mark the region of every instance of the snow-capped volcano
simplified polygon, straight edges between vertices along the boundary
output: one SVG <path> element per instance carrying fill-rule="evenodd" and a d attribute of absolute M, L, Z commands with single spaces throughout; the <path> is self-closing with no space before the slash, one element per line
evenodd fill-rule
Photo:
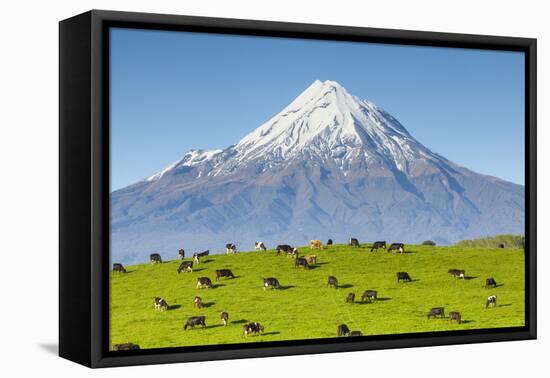
<path fill-rule="evenodd" d="M 182 247 L 219 250 L 226 242 L 237 242 L 246 250 L 258 239 L 271 243 L 303 244 L 311 238 L 345 239 L 353 235 L 362 239 L 396 239 L 407 242 L 420 242 L 428 238 L 447 243 L 467 237 L 504 232 L 523 232 L 523 187 L 491 177 L 477 174 L 451 162 L 422 145 L 392 116 L 372 103 L 352 95 L 337 82 L 317 80 L 280 112 L 233 145 L 221 150 L 193 150 L 158 173 L 136 184 L 112 193 L 111 198 L 112 258 L 122 261 L 138 261 L 151 250 L 173 252 Z"/>

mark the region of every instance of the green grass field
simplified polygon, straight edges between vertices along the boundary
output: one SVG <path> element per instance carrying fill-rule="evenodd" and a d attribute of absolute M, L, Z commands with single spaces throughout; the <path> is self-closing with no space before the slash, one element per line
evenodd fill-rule
<path fill-rule="evenodd" d="M 519 326 L 524 326 L 524 254 L 522 249 L 506 249 L 406 246 L 407 253 L 401 255 L 382 251 L 373 254 L 365 247 L 357 248 L 338 245 L 328 249 L 311 251 L 305 247 L 299 249 L 304 254 L 317 254 L 319 263 L 312 269 L 294 268 L 294 260 L 282 254 L 278 257 L 274 251 L 238 253 L 234 255 L 210 255 L 191 273 L 176 274 L 180 261 L 174 260 L 155 265 L 145 264 L 126 267 L 128 274 L 111 274 L 110 345 L 131 342 L 139 344 L 141 348 L 151 348 L 336 337 L 337 325 L 344 323 L 352 330 L 360 330 L 365 335 L 374 335 Z M 428 320 L 426 316 L 431 307 L 445 307 L 445 312 L 458 311 L 462 313 L 463 324 L 450 323 L 448 318 Z M 372 303 L 344 303 L 348 292 L 355 292 L 357 302 L 366 289 L 377 289 L 379 300 Z M 241 331 L 243 323 L 257 321 L 265 326 L 265 334 L 243 338 Z M 182 330 L 187 317 L 205 314 L 207 327 Z M 281 290 L 263 290 L 263 277 L 277 277 L 282 285 Z M 163 297 L 171 307 L 168 311 L 155 312 L 152 302 L 155 296 Z M 215 287 L 211 289 L 196 289 L 196 278 L 204 275 L 212 279 Z M 237 278 L 215 280 L 215 269 L 230 268 Z M 452 278 L 447 272 L 451 268 L 466 269 L 466 280 Z M 396 283 L 397 271 L 407 271 L 414 281 L 409 283 Z M 485 310 L 485 300 L 490 293 L 498 296 L 498 306 Z M 338 278 L 340 289 L 327 288 L 327 278 L 330 274 Z M 493 289 L 483 288 L 487 277 L 494 277 L 499 286 Z M 201 309 L 193 308 L 194 295 L 201 296 L 206 306 Z M 224 327 L 219 317 L 221 311 L 229 312 L 229 324 Z"/>

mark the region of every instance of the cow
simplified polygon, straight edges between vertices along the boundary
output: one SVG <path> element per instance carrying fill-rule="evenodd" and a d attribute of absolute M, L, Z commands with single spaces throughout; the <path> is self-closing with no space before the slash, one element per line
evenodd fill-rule
<path fill-rule="evenodd" d="M 193 254 L 193 260 L 196 265 L 200 264 L 200 260 L 201 258 L 209 255 L 209 250 L 207 250 L 202 252 L 196 253 Z"/>
<path fill-rule="evenodd" d="M 436 318 L 438 316 L 442 318 L 445 316 L 444 309 L 443 307 L 434 307 L 436 308 L 432 308 L 427 315 L 428 319 L 434 317 L 432 318 Z"/>
<path fill-rule="evenodd" d="M 184 249 L 179 249 L 177 256 L 177 257 L 179 260 L 183 260 L 185 257 L 185 253 Z"/>
<path fill-rule="evenodd" d="M 328 277 L 327 286 L 330 287 L 338 288 L 338 282 L 337 278 L 333 276 L 330 276 Z"/>
<path fill-rule="evenodd" d="M 309 246 L 310 244 L 310 249 L 315 249 L 313 248 L 319 249 L 323 249 L 323 245 L 321 241 L 319 240 L 310 240 Z"/>
<path fill-rule="evenodd" d="M 168 310 L 168 306 L 169 307 L 167 303 L 163 298 L 159 297 L 155 297 L 153 302 L 155 310 L 158 311 L 164 311 Z"/>
<path fill-rule="evenodd" d="M 202 288 L 204 287 L 209 288 L 213 288 L 211 280 L 207 277 L 198 277 L 197 280 L 197 288 Z"/>
<path fill-rule="evenodd" d="M 128 342 L 129 343 L 119 344 L 115 344 L 113 347 L 114 351 L 120 351 L 135 350 L 139 350 L 140 348 L 141 347 L 137 344 L 132 343 Z"/>
<path fill-rule="evenodd" d="M 317 255 L 306 255 L 308 256 L 304 256 L 304 257 L 308 263 L 309 264 L 317 264 Z"/>
<path fill-rule="evenodd" d="M 197 296 L 195 296 L 193 303 L 194 301 L 194 307 L 201 308 L 203 306 L 202 299 L 201 297 Z"/>
<path fill-rule="evenodd" d="M 404 244 L 402 243 L 392 243 L 388 249 L 386 250 L 389 252 L 396 251 L 401 253 L 402 254 L 403 254 L 405 250 L 404 248 Z"/>
<path fill-rule="evenodd" d="M 372 246 L 370 251 L 373 252 L 373 251 L 377 251 L 381 248 L 386 249 L 386 241 L 375 241 Z"/>
<path fill-rule="evenodd" d="M 370 302 L 377 299 L 377 291 L 373 290 L 366 290 L 363 294 L 361 298 L 361 302 L 364 302 L 365 300 L 369 300 L 367 301 Z"/>
<path fill-rule="evenodd" d="M 348 242 L 348 246 L 351 247 L 360 247 L 360 245 L 358 239 L 354 238 L 350 238 Z"/>
<path fill-rule="evenodd" d="M 184 328 L 185 331 L 188 327 L 193 328 L 198 325 L 202 326 L 203 328 L 206 327 L 205 320 L 205 316 L 194 316 L 189 318 L 188 318 L 183 328 Z"/>
<path fill-rule="evenodd" d="M 244 325 L 243 324 L 242 331 L 242 337 L 246 337 L 250 334 L 254 334 L 263 333 L 264 331 L 264 326 L 257 322 L 252 322 Z"/>
<path fill-rule="evenodd" d="M 488 297 L 486 301 L 486 308 L 491 307 L 495 307 L 497 303 L 497 297 L 496 295 L 492 295 Z"/>
<path fill-rule="evenodd" d="M 362 332 L 360 331 L 353 330 L 355 331 L 351 331 L 348 336 L 354 337 L 355 336 L 363 336 Z"/>
<path fill-rule="evenodd" d="M 113 272 L 123 273 L 127 273 L 127 272 L 123 265 L 119 263 L 114 263 L 113 266 Z"/>
<path fill-rule="evenodd" d="M 465 270 L 455 269 L 449 269 L 448 272 L 450 274 L 455 278 L 461 277 L 459 278 L 465 279 Z"/>
<path fill-rule="evenodd" d="M 151 255 L 150 253 L 150 263 L 153 264 L 162 263 L 162 259 L 160 255 L 161 254 L 156 253 L 152 253 Z"/>
<path fill-rule="evenodd" d="M 354 303 L 355 301 L 355 294 L 353 293 L 348 293 L 348 294 L 345 301 L 347 303 Z"/>
<path fill-rule="evenodd" d="M 497 284 L 494 278 L 490 277 L 492 278 L 487 278 L 486 281 L 485 287 L 486 289 L 491 288 L 496 288 L 497 286 Z"/>
<path fill-rule="evenodd" d="M 407 272 L 398 272 L 396 273 L 397 279 L 398 284 L 401 281 L 408 282 L 412 281 L 411 278 Z"/>
<path fill-rule="evenodd" d="M 333 240 L 332 239 L 328 239 L 327 243 L 325 244 L 328 246 L 332 246 L 333 244 Z"/>
<path fill-rule="evenodd" d="M 297 257 L 295 260 L 295 268 L 300 267 L 298 266 L 302 266 L 306 269 L 308 269 L 310 268 L 308 263 L 306 259 L 305 258 Z"/>
<path fill-rule="evenodd" d="M 266 251 L 267 248 L 266 247 L 264 243 L 260 241 L 261 242 L 256 241 L 255 244 L 255 249 L 257 250 L 261 249 L 260 250 Z"/>
<path fill-rule="evenodd" d="M 235 278 L 235 277 L 231 271 L 232 270 L 226 269 L 219 269 L 221 270 L 216 270 L 216 280 L 218 281 L 220 277 L 224 277 Z"/>
<path fill-rule="evenodd" d="M 192 272 L 193 270 L 193 261 L 183 261 L 179 266 L 177 270 L 178 274 L 182 272 L 182 271 L 185 272 L 185 271 Z"/>
<path fill-rule="evenodd" d="M 505 248 L 505 245 L 503 244 L 499 244 L 499 248 Z"/>
<path fill-rule="evenodd" d="M 282 251 L 288 254 L 293 250 L 293 249 L 294 248 L 289 245 L 277 245 L 276 250 L 278 256 L 281 252 Z"/>
<path fill-rule="evenodd" d="M 450 321 L 457 321 L 458 324 L 461 324 L 461 316 L 460 312 L 456 312 L 450 312 L 449 315 Z"/>
<path fill-rule="evenodd" d="M 273 289 L 279 289 L 280 287 L 279 281 L 275 278 L 263 278 L 263 287 L 265 291 L 268 287 L 271 287 Z"/>
<path fill-rule="evenodd" d="M 226 326 L 228 321 L 229 317 L 228 313 L 224 311 L 220 313 L 220 318 L 222 321 L 224 325 L 225 326 Z"/>
<path fill-rule="evenodd" d="M 229 243 L 225 245 L 226 250 L 226 254 L 232 253 L 236 253 L 237 251 L 236 245 L 232 243 Z"/>
<path fill-rule="evenodd" d="M 292 248 L 291 250 L 287 251 L 287 257 L 297 258 L 298 256 L 298 249 L 296 248 Z"/>
<path fill-rule="evenodd" d="M 350 331 L 346 324 L 342 324 L 337 327 L 337 332 L 338 336 L 345 336 L 350 333 Z"/>

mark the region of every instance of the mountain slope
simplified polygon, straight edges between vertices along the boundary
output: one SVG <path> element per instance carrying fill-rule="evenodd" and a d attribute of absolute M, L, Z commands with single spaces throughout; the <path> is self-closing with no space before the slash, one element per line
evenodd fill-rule
<path fill-rule="evenodd" d="M 155 251 L 170 255 L 182 247 L 190 252 L 208 248 L 219 252 L 226 242 L 235 242 L 247 250 L 256 239 L 271 245 L 277 243 L 301 244 L 312 238 L 331 238 L 342 241 L 350 236 L 371 240 L 380 239 L 419 242 L 426 239 L 447 243 L 482 235 L 524 232 L 524 190 L 522 186 L 472 172 L 434 153 L 413 138 L 397 120 L 371 102 L 360 100 L 334 81 L 316 81 L 283 110 L 234 145 L 222 150 L 192 150 L 162 171 L 142 181 L 111 194 L 111 251 L 113 260 L 125 262 L 143 261 L 148 253 Z"/>

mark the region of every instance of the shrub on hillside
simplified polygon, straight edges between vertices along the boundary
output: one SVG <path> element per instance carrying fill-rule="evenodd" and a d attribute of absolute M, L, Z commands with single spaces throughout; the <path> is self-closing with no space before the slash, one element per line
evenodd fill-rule
<path fill-rule="evenodd" d="M 437 244 L 433 241 L 431 240 L 427 240 L 423 242 L 422 245 L 429 246 L 434 246 Z"/>

